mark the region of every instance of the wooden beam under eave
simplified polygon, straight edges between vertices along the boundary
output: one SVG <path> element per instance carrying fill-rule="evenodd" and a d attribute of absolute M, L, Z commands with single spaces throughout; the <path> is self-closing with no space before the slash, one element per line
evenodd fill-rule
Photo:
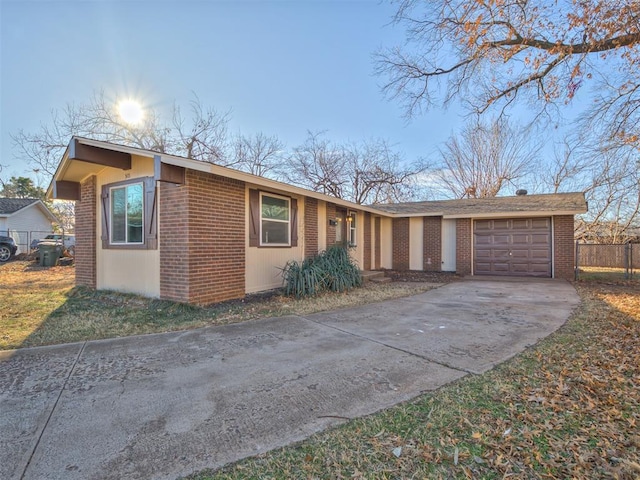
<path fill-rule="evenodd" d="M 157 155 L 154 158 L 154 179 L 158 181 L 182 185 L 185 183 L 185 167 L 178 166 L 165 163 L 162 162 L 161 156 Z"/>
<path fill-rule="evenodd" d="M 105 149 L 80 143 L 79 139 L 75 139 L 71 142 L 68 156 L 70 160 L 77 160 L 90 163 L 116 168 L 123 170 L 130 170 L 132 162 L 131 155 L 127 153 Z"/>
<path fill-rule="evenodd" d="M 80 200 L 80 182 L 64 181 L 54 181 L 53 186 L 53 199 L 66 200 Z"/>

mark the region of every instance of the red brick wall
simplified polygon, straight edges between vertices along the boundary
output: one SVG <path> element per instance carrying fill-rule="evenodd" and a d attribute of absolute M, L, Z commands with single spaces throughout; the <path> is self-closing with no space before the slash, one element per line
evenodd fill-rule
<path fill-rule="evenodd" d="M 363 270 L 371 270 L 371 263 L 372 243 L 371 234 L 372 236 L 371 221 L 371 214 L 368 212 L 364 212 L 364 232 L 363 261 Z"/>
<path fill-rule="evenodd" d="M 332 203 L 327 203 L 326 208 L 326 219 L 325 221 L 327 226 L 326 235 L 326 242 L 327 248 L 334 245 L 336 240 L 336 227 L 331 225 L 330 226 L 330 221 L 336 219 L 336 205 Z"/>
<path fill-rule="evenodd" d="M 410 269 L 410 257 L 409 248 L 410 244 L 409 235 L 409 228 L 410 222 L 409 218 L 394 218 L 392 226 L 392 261 L 393 269 L 402 271 Z"/>
<path fill-rule="evenodd" d="M 441 271 L 442 233 L 441 234 L 442 217 L 423 217 L 423 260 L 424 270 L 434 272 Z"/>
<path fill-rule="evenodd" d="M 318 203 L 317 199 L 306 197 L 305 199 L 304 216 L 304 233 L 305 257 L 310 257 L 316 255 L 318 252 L 319 247 L 318 236 Z"/>
<path fill-rule="evenodd" d="M 189 302 L 189 264 L 188 247 L 189 243 L 188 200 L 188 186 L 177 186 L 159 182 L 158 222 L 159 226 L 160 284 L 160 295 L 162 299 L 184 302 Z"/>
<path fill-rule="evenodd" d="M 75 255 L 75 277 L 76 285 L 85 287 L 96 288 L 96 257 L 97 217 L 96 212 L 98 202 L 96 176 L 91 176 L 81 184 L 80 193 L 80 200 L 75 203 L 75 234 L 76 238 Z"/>
<path fill-rule="evenodd" d="M 375 217 L 374 226 L 375 243 L 374 260 L 374 268 L 377 270 L 381 268 L 381 217 Z"/>
<path fill-rule="evenodd" d="M 471 274 L 472 268 L 472 223 L 471 219 L 456 219 L 456 273 L 460 275 L 467 275 Z"/>
<path fill-rule="evenodd" d="M 245 186 L 242 182 L 202 172 L 186 170 L 186 185 L 178 187 L 163 187 L 160 199 L 160 245 L 161 297 L 169 299 L 197 304 L 208 304 L 245 296 L 245 253 L 246 235 Z"/>
<path fill-rule="evenodd" d="M 554 228 L 554 277 L 569 280 L 574 280 L 575 251 L 574 236 L 574 219 L 573 215 L 553 216 Z"/>

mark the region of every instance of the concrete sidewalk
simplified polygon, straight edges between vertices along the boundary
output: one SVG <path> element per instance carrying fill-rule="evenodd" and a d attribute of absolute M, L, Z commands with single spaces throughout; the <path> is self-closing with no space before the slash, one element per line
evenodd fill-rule
<path fill-rule="evenodd" d="M 216 467 L 302 439 L 329 426 L 394 405 L 469 374 L 479 374 L 525 349 L 563 324 L 580 300 L 570 283 L 552 280 L 517 282 L 472 280 L 454 283 L 416 296 L 360 307 L 299 317 L 293 316 L 187 331 L 0 352 L 0 479 L 71 479 L 174 478 L 210 467 Z"/>

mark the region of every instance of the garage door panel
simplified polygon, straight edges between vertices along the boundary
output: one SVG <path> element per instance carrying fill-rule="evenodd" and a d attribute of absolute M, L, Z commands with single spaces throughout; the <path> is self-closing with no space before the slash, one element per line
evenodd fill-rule
<path fill-rule="evenodd" d="M 513 230 L 517 230 L 530 229 L 531 224 L 531 220 L 529 219 L 515 219 L 512 221 L 511 228 Z"/>
<path fill-rule="evenodd" d="M 493 220 L 492 223 L 493 221 L 492 229 L 495 230 L 506 230 L 510 229 L 510 221 L 508 220 Z"/>
<path fill-rule="evenodd" d="M 532 243 L 532 239 L 530 235 L 526 234 L 514 234 L 512 237 L 512 241 L 511 243 L 515 245 L 527 245 L 531 243 Z"/>
<path fill-rule="evenodd" d="M 550 230 L 550 219 L 548 218 L 533 218 L 535 219 L 531 219 L 531 228 L 535 230 Z"/>
<path fill-rule="evenodd" d="M 551 277 L 551 218 L 519 218 L 514 219 L 474 220 L 474 273 L 480 275 L 544 276 Z"/>

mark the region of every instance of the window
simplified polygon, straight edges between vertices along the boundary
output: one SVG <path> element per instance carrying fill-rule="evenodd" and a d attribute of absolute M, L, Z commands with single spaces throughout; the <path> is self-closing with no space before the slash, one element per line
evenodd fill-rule
<path fill-rule="evenodd" d="M 111 235 L 110 242 L 113 244 L 142 244 L 144 239 L 143 230 L 143 183 L 137 183 L 120 187 L 111 187 L 110 192 L 111 201 L 110 203 Z"/>
<path fill-rule="evenodd" d="M 273 247 L 298 247 L 297 216 L 298 202 L 296 198 L 250 189 L 249 194 L 249 246 L 262 248 Z"/>
<path fill-rule="evenodd" d="M 102 186 L 102 249 L 157 249 L 155 181 L 152 177 L 145 177 Z"/>
<path fill-rule="evenodd" d="M 347 233 L 349 246 L 356 246 L 357 242 L 357 237 L 356 220 L 357 216 L 355 212 L 349 212 L 349 213 L 346 219 L 347 223 L 348 232 Z"/>
<path fill-rule="evenodd" d="M 262 193 L 260 197 L 261 203 L 260 212 L 261 210 L 261 245 L 282 246 L 290 246 L 290 199 L 283 197 L 278 197 Z"/>

